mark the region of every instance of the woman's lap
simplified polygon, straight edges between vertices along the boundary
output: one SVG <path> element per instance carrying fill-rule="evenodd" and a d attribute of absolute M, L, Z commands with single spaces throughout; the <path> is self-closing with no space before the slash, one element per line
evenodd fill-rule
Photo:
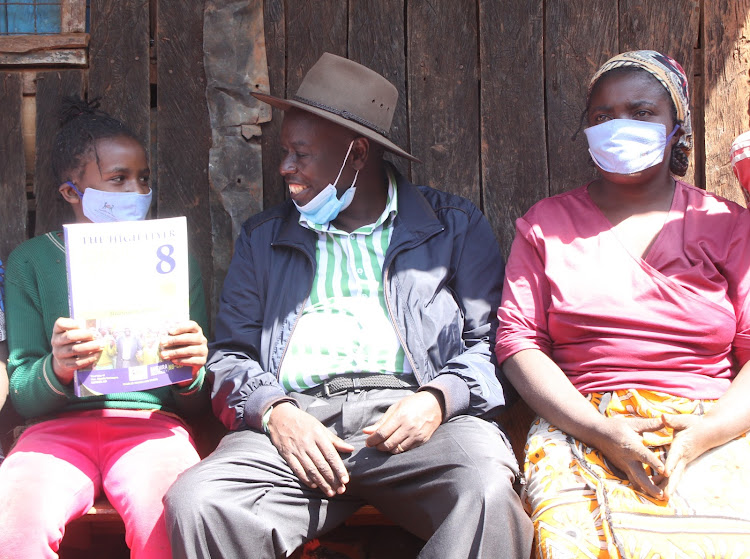
<path fill-rule="evenodd" d="M 525 501 L 534 522 L 538 556 L 547 558 L 582 557 L 676 557 L 681 549 L 702 550 L 707 557 L 719 545 L 730 557 L 732 551 L 740 552 L 739 546 L 745 545 L 750 527 L 750 502 L 741 496 L 750 494 L 750 476 L 746 474 L 750 459 L 750 439 L 742 437 L 705 454 L 688 466 L 673 498 L 667 503 L 652 499 L 634 490 L 628 481 L 620 479 L 597 452 L 538 418 L 532 426 L 527 442 Z M 602 413 L 657 417 L 664 413 L 702 413 L 711 406 L 712 402 L 696 402 L 643 391 L 619 391 L 612 396 L 591 395 L 590 400 Z M 661 432 L 648 437 L 647 444 L 662 457 L 667 453 L 671 433 Z"/>

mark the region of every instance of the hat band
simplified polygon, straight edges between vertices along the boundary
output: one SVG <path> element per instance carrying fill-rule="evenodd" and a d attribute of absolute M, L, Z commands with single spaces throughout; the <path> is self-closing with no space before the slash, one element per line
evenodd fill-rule
<path fill-rule="evenodd" d="M 358 123 L 378 133 L 387 138 L 388 136 L 388 131 L 379 127 L 355 114 L 349 112 L 345 110 L 340 110 L 312 100 L 296 95 L 293 98 L 298 101 L 332 113 L 341 117 Z"/>

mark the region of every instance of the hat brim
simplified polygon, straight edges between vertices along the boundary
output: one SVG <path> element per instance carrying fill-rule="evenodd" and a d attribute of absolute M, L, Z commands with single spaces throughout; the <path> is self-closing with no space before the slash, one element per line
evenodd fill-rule
<path fill-rule="evenodd" d="M 291 108 L 296 108 L 310 113 L 325 119 L 350 130 L 379 144 L 387 150 L 394 154 L 412 161 L 422 163 L 419 159 L 410 154 L 382 135 L 369 128 L 354 121 L 345 118 L 325 110 L 294 100 L 281 99 L 264 93 L 252 92 L 251 94 L 256 98 L 271 105 L 276 108 L 285 111 Z"/>

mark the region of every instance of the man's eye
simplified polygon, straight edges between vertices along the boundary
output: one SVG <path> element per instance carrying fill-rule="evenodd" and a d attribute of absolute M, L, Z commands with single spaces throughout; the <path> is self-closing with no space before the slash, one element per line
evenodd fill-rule
<path fill-rule="evenodd" d="M 125 179 L 124 178 L 123 176 L 117 176 L 113 177 L 109 180 L 116 182 L 121 182 Z"/>

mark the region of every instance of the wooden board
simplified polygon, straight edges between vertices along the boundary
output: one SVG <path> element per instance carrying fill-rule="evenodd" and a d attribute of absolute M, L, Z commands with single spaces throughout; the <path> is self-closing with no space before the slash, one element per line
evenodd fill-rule
<path fill-rule="evenodd" d="M 404 12 L 404 0 L 349 0 L 349 21 L 348 46 L 349 58 L 358 62 L 377 72 L 389 80 L 398 90 L 399 98 L 391 126 L 389 139 L 402 148 L 408 148 L 408 130 L 406 80 L 405 31 Z M 400 172 L 408 177 L 410 169 L 409 160 L 395 156 L 387 156 Z M 384 17 L 384 14 L 393 14 L 393 17 Z"/>
<path fill-rule="evenodd" d="M 101 108 L 121 120 L 133 130 L 148 152 L 150 144 L 149 30 L 149 0 L 99 0 L 91 3 L 90 16 L 91 25 L 90 44 L 89 88 L 88 99 L 101 97 Z"/>
<path fill-rule="evenodd" d="M 410 151 L 425 163 L 412 165 L 412 175 L 414 182 L 428 185 L 465 196 L 481 208 L 479 180 L 479 101 L 476 2 L 409 2 L 407 6 L 408 98 Z"/>
<path fill-rule="evenodd" d="M 682 65 L 688 76 L 689 88 L 694 101 L 690 104 L 695 108 L 696 94 L 694 75 L 694 49 L 699 43 L 700 0 L 673 0 L 669 2 L 655 2 L 651 0 L 619 0 L 619 48 L 621 52 L 646 49 L 659 51 L 672 57 Z M 695 185 L 695 160 L 702 160 L 702 155 L 696 157 L 694 149 L 688 171 L 683 180 Z M 669 22 L 669 32 L 665 33 L 665 22 Z M 700 91 L 698 101 L 702 101 L 702 91 Z"/>
<path fill-rule="evenodd" d="M 60 116 L 63 96 L 83 94 L 84 71 L 80 70 L 59 71 L 39 72 L 36 81 L 36 156 L 34 193 L 36 198 L 35 235 L 61 229 L 63 223 L 71 223 L 74 218 L 69 205 L 58 192 L 59 184 L 52 169 L 51 156 L 55 138 L 60 128 Z"/>
<path fill-rule="evenodd" d="M 3 117 L 0 121 L 0 198 L 3 202 L 0 206 L 0 260 L 6 263 L 9 252 L 26 239 L 27 219 L 27 209 L 25 175 L 25 166 L 22 131 L 22 77 L 20 73 L 1 72 L 0 77 L 0 107 L 3 107 Z"/>
<path fill-rule="evenodd" d="M 501 4 L 493 0 L 481 0 L 479 4 L 481 77 L 481 155 L 483 210 L 494 229 L 506 259 L 515 234 L 515 220 L 526 212 L 529 207 L 548 194 L 547 157 L 545 139 L 545 117 L 543 47 L 543 0 L 509 0 Z"/>
<path fill-rule="evenodd" d="M 69 32 L 76 33 L 81 33 L 85 31 L 86 17 L 86 0 L 61 0 L 61 29 L 63 33 Z"/>
<path fill-rule="evenodd" d="M 286 75 L 285 54 L 286 50 L 285 11 L 283 0 L 265 0 L 263 4 L 264 16 L 264 27 L 268 73 L 270 85 L 270 94 L 284 99 L 286 90 Z M 283 112 L 277 109 L 272 109 L 272 117 L 270 121 L 262 125 L 261 146 L 262 150 L 263 184 L 263 208 L 268 208 L 282 202 L 288 194 L 286 188 L 278 170 L 281 162 L 279 141 Z"/>
<path fill-rule="evenodd" d="M 294 95 L 305 74 L 325 51 L 342 56 L 347 56 L 347 0 L 286 0 L 286 43 L 287 47 L 286 70 L 286 95 Z"/>
<path fill-rule="evenodd" d="M 198 259 L 203 276 L 208 280 L 213 277 L 211 216 L 209 211 L 208 170 L 208 154 L 211 143 L 211 136 L 205 94 L 206 83 L 203 65 L 203 3 L 178 0 L 159 0 L 157 34 L 158 54 L 158 114 L 157 118 L 158 200 L 158 217 L 185 215 L 188 221 L 190 251 Z M 204 281 L 209 305 L 209 316 L 217 298 L 212 295 L 211 281 Z"/>
<path fill-rule="evenodd" d="M 588 153 L 586 140 L 581 127 L 581 119 L 585 106 L 588 83 L 595 72 L 605 61 L 618 52 L 618 16 L 616 3 L 609 0 L 569 0 L 565 2 L 546 2 L 545 25 L 545 52 L 546 68 L 545 72 L 547 108 L 547 144 L 551 195 L 566 191 L 579 186 L 597 175 Z M 577 138 L 574 143 L 571 138 L 580 129 Z"/>
<path fill-rule="evenodd" d="M 705 127 L 706 189 L 739 202 L 743 201 L 741 191 L 732 171 L 729 151 L 735 136 L 750 129 L 749 115 L 750 83 L 748 79 L 750 66 L 750 0 L 715 0 L 704 3 L 704 32 L 703 53 L 704 57 Z"/>

